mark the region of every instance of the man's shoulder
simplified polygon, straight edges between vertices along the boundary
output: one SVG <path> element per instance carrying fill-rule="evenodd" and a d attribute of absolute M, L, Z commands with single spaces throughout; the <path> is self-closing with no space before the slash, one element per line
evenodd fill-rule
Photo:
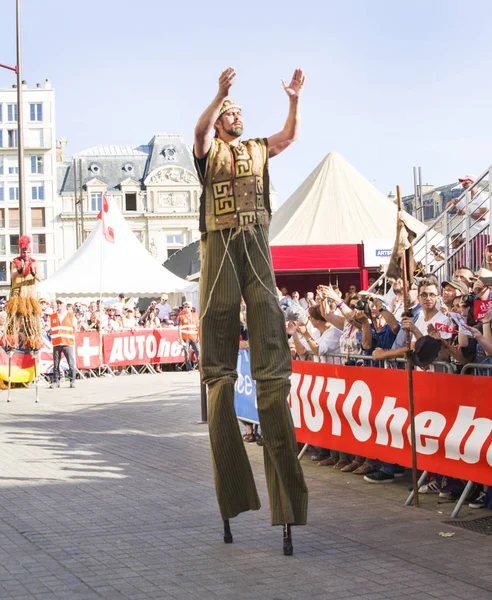
<path fill-rule="evenodd" d="M 243 145 L 248 146 L 255 146 L 268 147 L 268 139 L 266 138 L 261 138 L 257 137 L 259 138 L 251 138 L 247 140 L 241 142 Z"/>

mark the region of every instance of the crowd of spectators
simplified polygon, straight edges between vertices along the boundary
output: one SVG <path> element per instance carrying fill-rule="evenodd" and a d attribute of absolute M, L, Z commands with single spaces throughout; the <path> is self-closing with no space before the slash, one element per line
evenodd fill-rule
<path fill-rule="evenodd" d="M 488 270 L 481 269 L 477 274 L 466 267 L 457 268 L 450 279 L 439 284 L 436 278 L 429 274 L 414 278 L 409 290 L 409 308 L 405 311 L 402 280 L 393 281 L 390 289 L 359 290 L 352 284 L 345 293 L 335 286 L 321 284 L 314 290 L 302 294 L 296 290 L 290 293 L 285 287 L 279 290 L 280 305 L 285 312 L 288 338 L 293 359 L 369 367 L 405 368 L 404 359 L 407 348 L 406 338 L 409 331 L 415 368 L 421 370 L 442 370 L 459 373 L 463 366 L 470 363 L 483 365 L 483 369 L 477 368 L 474 374 L 492 376 L 492 369 L 484 366 L 492 364 L 492 332 L 491 328 L 492 304 L 477 318 L 474 312 L 475 301 L 492 301 L 492 252 L 488 247 L 485 252 L 485 263 Z M 363 476 L 367 483 L 391 483 L 406 471 L 398 465 L 383 463 L 370 457 L 355 456 L 340 452 L 336 449 L 317 448 L 311 458 L 323 467 L 329 466 L 343 472 Z M 455 501 L 464 486 L 465 482 L 433 474 L 418 492 L 439 494 L 439 502 Z M 476 485 L 468 503 L 473 509 L 492 505 L 492 492 L 487 498 L 487 488 Z M 249 425 L 244 440 L 250 442 L 256 439 L 254 430 Z M 241 311 L 241 319 L 244 327 L 246 312 Z M 428 354 L 431 346 L 437 350 Z"/>
<path fill-rule="evenodd" d="M 184 299 L 182 306 L 176 306 L 172 307 L 169 303 L 167 294 L 162 294 L 159 302 L 152 300 L 146 309 L 141 311 L 136 303 L 130 300 L 126 301 L 124 294 L 120 294 L 117 301 L 112 304 L 106 304 L 101 300 L 86 302 L 75 300 L 68 302 L 64 299 L 54 299 L 49 302 L 44 298 L 39 299 L 41 310 L 41 318 L 44 332 L 49 338 L 51 334 L 51 326 L 50 315 L 57 314 L 60 302 L 66 309 L 67 313 L 73 315 L 73 325 L 75 332 L 99 331 L 103 333 L 110 333 L 120 331 L 134 331 L 140 329 L 177 329 L 179 342 L 183 345 L 185 356 L 185 366 L 187 370 L 195 370 L 198 366 L 199 354 L 199 330 L 197 313 L 191 302 Z M 0 298 L 0 336 L 3 336 L 6 319 L 5 301 Z"/>
<path fill-rule="evenodd" d="M 67 302 L 67 311 L 73 313 L 76 325 L 76 330 L 80 332 L 93 330 L 108 333 L 123 330 L 133 330 L 141 328 L 178 328 L 180 321 L 180 316 L 183 311 L 183 306 L 171 306 L 168 302 L 168 296 L 164 293 L 158 302 L 153 299 L 145 310 L 141 311 L 138 306 L 126 301 L 122 293 L 117 302 L 105 306 L 101 300 L 91 301 L 87 303 L 80 301 Z M 39 302 L 42 310 L 42 319 L 46 330 L 49 334 L 49 315 L 57 311 L 55 299 L 49 302 L 44 298 L 40 298 Z M 188 301 L 186 303 L 194 313 L 195 309 Z"/>

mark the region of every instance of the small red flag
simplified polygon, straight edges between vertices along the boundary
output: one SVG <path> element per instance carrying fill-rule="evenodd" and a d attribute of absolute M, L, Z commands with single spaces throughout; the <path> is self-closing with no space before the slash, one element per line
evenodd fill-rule
<path fill-rule="evenodd" d="M 107 224 L 107 214 L 109 209 L 109 205 L 107 200 L 106 195 L 103 195 L 103 201 L 102 208 L 99 213 L 98 217 L 102 222 L 102 229 L 103 235 L 106 240 L 111 243 L 115 243 L 115 236 L 113 228 Z"/>

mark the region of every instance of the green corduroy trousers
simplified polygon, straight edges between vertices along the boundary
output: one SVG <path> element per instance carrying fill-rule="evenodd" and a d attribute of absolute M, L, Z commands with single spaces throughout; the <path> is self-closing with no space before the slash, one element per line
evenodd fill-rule
<path fill-rule="evenodd" d="M 252 375 L 256 382 L 257 404 L 264 444 L 264 461 L 271 511 L 271 525 L 291 524 L 304 525 L 307 517 L 308 492 L 297 456 L 297 446 L 292 418 L 287 400 L 290 389 L 291 361 L 283 312 L 278 302 L 266 227 L 256 226 L 248 230 L 225 230 L 208 232 L 202 244 L 201 296 L 200 300 L 201 320 L 200 326 L 202 379 L 208 387 L 208 421 L 217 498 L 222 518 L 229 519 L 244 511 L 260 509 L 260 503 L 252 471 L 242 439 L 234 407 L 234 395 L 240 331 L 240 302 L 243 295 L 247 307 L 247 323 L 250 347 Z"/>

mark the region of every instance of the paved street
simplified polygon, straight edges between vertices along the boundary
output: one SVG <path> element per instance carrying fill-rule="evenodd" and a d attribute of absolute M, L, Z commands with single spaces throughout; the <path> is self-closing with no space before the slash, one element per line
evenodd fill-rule
<path fill-rule="evenodd" d="M 492 538 L 445 524 L 453 505 L 437 505 L 435 496 L 424 498 L 422 510 L 403 507 L 408 481 L 383 486 L 369 485 L 356 476 L 317 466 L 306 456 L 303 461 L 310 494 L 310 525 L 294 530 L 294 557 L 283 557 L 281 528 L 271 528 L 262 464 L 262 449 L 254 443 L 247 446 L 257 479 L 263 510 L 240 516 L 232 522 L 235 544 L 225 546 L 214 493 L 206 426 L 195 424 L 200 414 L 198 373 L 168 373 L 81 381 L 76 389 L 42 390 L 40 404 L 34 404 L 34 390 L 14 390 L 12 403 L 6 404 L 6 391 L 0 395 L 0 599 L 177 599 L 355 600 L 404 599 L 489 600 L 492 596 Z M 474 518 L 490 514 L 483 510 L 474 512 Z M 453 537 L 441 537 L 440 532 L 454 533 Z M 471 512 L 468 508 L 463 513 L 468 519 Z"/>

